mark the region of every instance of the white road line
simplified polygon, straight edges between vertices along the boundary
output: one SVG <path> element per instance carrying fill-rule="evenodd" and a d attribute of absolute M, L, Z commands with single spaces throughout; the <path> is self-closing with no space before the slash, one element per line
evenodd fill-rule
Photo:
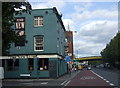
<path fill-rule="evenodd" d="M 67 86 L 70 82 L 71 80 L 70 80 L 64 85 Z"/>
<path fill-rule="evenodd" d="M 114 86 L 114 84 L 110 83 L 111 86 Z"/>
<path fill-rule="evenodd" d="M 41 82 L 43 83 L 39 83 L 42 84 L 47 84 L 49 82 Z"/>
<path fill-rule="evenodd" d="M 69 80 L 65 80 L 65 81 L 60 84 L 63 85 Z"/>
<path fill-rule="evenodd" d="M 106 82 L 106 79 L 102 79 L 105 80 Z"/>
<path fill-rule="evenodd" d="M 114 86 L 114 84 L 110 83 L 111 82 L 107 80 L 102 77 L 96 73 L 91 70 L 92 74 L 93 73 L 102 79 L 108 83 L 110 84 L 108 85 Z"/>
<path fill-rule="evenodd" d="M 32 83 L 20 83 L 23 84 L 27 84 L 25 85 L 29 84 L 27 85 L 32 84 L 34 83 Z"/>

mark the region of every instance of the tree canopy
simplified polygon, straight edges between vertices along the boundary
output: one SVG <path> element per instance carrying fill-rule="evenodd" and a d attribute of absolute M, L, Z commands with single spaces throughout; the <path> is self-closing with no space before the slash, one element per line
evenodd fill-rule
<path fill-rule="evenodd" d="M 110 44 L 107 44 L 105 49 L 102 50 L 104 51 L 101 51 L 101 54 L 105 62 L 107 62 L 114 66 L 118 65 L 116 66 L 118 66 L 120 62 L 120 33 L 119 33 L 112 39 L 111 40 L 109 43 Z"/>
<path fill-rule="evenodd" d="M 25 12 L 30 14 L 31 7 L 30 3 L 25 1 L 26 2 L 3 2 L 2 5 L 2 55 L 8 55 L 9 53 L 10 44 L 18 41 L 26 42 L 25 36 L 21 36 L 23 37 L 17 35 L 15 32 L 15 30 L 11 27 L 14 25 L 15 19 L 14 15 L 21 14 L 23 13 L 21 12 Z M 17 12 L 16 9 L 19 9 Z M 22 8 L 23 7 L 25 8 Z"/>

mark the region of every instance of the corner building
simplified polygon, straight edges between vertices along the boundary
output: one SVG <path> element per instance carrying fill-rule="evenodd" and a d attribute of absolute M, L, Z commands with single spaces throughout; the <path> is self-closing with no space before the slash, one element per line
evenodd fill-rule
<path fill-rule="evenodd" d="M 15 15 L 16 21 L 13 27 L 18 35 L 21 37 L 25 37 L 26 36 L 27 43 L 22 42 L 22 40 L 15 43 L 11 44 L 10 53 L 10 59 L 7 59 L 3 60 L 3 64 L 5 73 L 5 78 L 22 78 L 26 76 L 29 76 L 29 78 L 56 78 L 65 74 L 66 72 L 67 74 L 67 64 L 64 59 L 66 55 L 65 54 L 65 47 L 66 43 L 65 38 L 65 31 L 66 31 L 61 18 L 62 16 L 60 15 L 55 7 L 47 9 L 35 9 L 31 11 L 31 14 L 25 13 L 20 14 L 16 16 Z"/>

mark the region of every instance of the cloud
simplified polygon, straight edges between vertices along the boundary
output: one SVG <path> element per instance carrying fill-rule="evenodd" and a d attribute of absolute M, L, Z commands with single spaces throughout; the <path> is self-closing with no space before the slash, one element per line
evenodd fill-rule
<path fill-rule="evenodd" d="M 69 26 L 69 30 L 73 30 L 74 28 L 74 22 L 70 19 L 63 19 L 64 27 L 65 25 L 66 30 L 68 30 L 68 26 Z"/>
<path fill-rule="evenodd" d="M 77 52 L 79 55 L 80 56 L 86 55 L 95 56 L 99 56 L 101 51 L 104 46 L 105 48 L 105 45 L 103 44 L 95 43 L 83 41 L 79 41 L 75 43 L 75 47 L 76 45 L 75 50 L 76 51 L 74 51 L 77 56 Z"/>
<path fill-rule="evenodd" d="M 116 21 L 111 21 L 104 20 L 100 21 L 93 21 L 87 24 L 83 25 L 80 29 L 78 33 L 75 37 L 77 39 L 79 37 L 80 37 L 85 40 L 87 41 L 91 41 L 97 43 L 95 42 L 102 43 L 108 43 L 108 42 L 117 32 L 118 26 L 117 28 L 118 22 Z"/>
<path fill-rule="evenodd" d="M 40 3 L 35 2 L 31 2 L 33 10 L 34 9 L 39 9 L 48 8 L 57 7 L 58 11 L 59 11 L 65 6 L 65 2 L 62 0 L 50 0 L 46 2 L 38 2 Z"/>
<path fill-rule="evenodd" d="M 90 56 L 100 55 L 100 52 L 105 48 L 106 44 L 110 42 L 110 41 L 116 34 L 118 30 L 118 24 L 117 20 L 118 16 L 118 12 L 116 8 L 117 5 L 115 4 L 113 4 L 113 6 L 109 8 L 101 9 L 100 8 L 98 9 L 90 10 L 90 8 L 94 6 L 94 3 L 84 3 L 87 5 L 85 6 L 83 2 L 83 6 L 79 5 L 75 5 L 74 8 L 74 13 L 68 14 L 67 16 L 73 21 L 74 29 L 75 30 L 77 30 L 77 34 L 74 34 L 74 51 L 77 56 L 77 52 L 79 49 L 79 56 L 92 55 Z"/>
<path fill-rule="evenodd" d="M 104 47 L 105 49 L 106 44 L 109 43 L 112 38 L 116 35 L 117 31 L 118 27 L 117 29 L 118 22 L 116 21 L 103 20 L 101 21 L 92 21 L 88 23 L 83 25 L 78 32 L 74 37 L 74 44 L 75 48 L 74 46 L 75 50 L 81 49 L 79 50 L 79 54 L 85 55 L 83 54 L 94 55 L 92 56 L 96 55 L 100 55 L 100 51 L 101 52 Z"/>
<path fill-rule="evenodd" d="M 93 4 L 89 2 L 90 3 L 81 3 L 81 6 L 76 5 L 74 6 L 74 10 L 79 13 L 80 12 L 84 11 L 88 9 L 93 6 Z"/>
<path fill-rule="evenodd" d="M 75 12 L 67 15 L 71 15 L 69 16 L 73 19 L 71 20 L 78 21 L 78 20 L 81 21 L 88 20 L 94 18 L 100 18 L 103 19 L 101 18 L 110 19 L 115 19 L 116 18 L 117 20 L 118 16 L 118 12 L 116 8 L 115 10 L 115 4 L 113 8 L 109 9 L 98 9 L 90 11 L 89 8 L 95 5 L 92 5 L 94 4 L 88 3 L 82 7 L 77 5 L 74 6 L 74 8 Z"/>
<path fill-rule="evenodd" d="M 119 0 L 65 0 L 65 2 L 119 2 Z M 29 2 L 48 2 L 50 0 L 29 0 Z"/>

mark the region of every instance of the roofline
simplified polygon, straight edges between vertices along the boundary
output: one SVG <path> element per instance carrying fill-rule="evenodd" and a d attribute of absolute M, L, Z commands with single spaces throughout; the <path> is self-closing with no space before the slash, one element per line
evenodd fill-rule
<path fill-rule="evenodd" d="M 53 10 L 53 8 L 43 8 L 39 9 L 32 9 L 32 11 L 37 10 Z"/>
<path fill-rule="evenodd" d="M 61 18 L 62 17 L 58 12 L 56 8 L 57 7 L 53 7 L 53 11 L 55 11 L 55 13 L 61 24 L 64 30 L 65 31 L 66 31 L 65 27 Z"/>

